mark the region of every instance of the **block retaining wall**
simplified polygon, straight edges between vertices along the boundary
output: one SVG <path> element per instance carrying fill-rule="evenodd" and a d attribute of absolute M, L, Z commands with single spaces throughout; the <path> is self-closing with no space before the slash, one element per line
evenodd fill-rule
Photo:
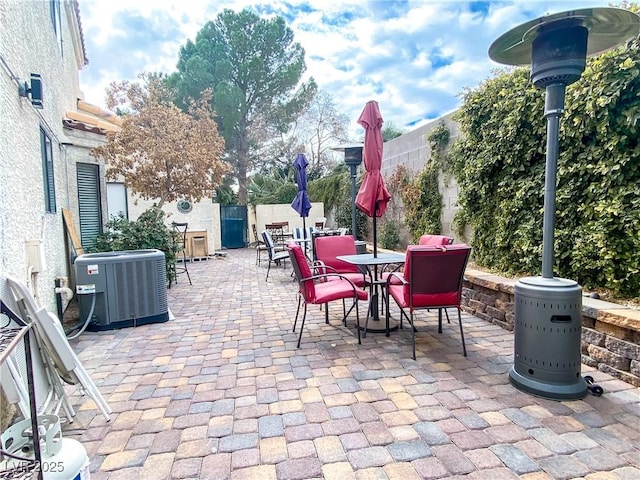
<path fill-rule="evenodd" d="M 583 364 L 596 368 L 640 388 L 640 310 L 583 296 L 582 315 L 582 338 L 581 347 Z M 463 310 L 489 322 L 496 324 L 510 331 L 514 330 L 514 288 L 516 281 L 477 270 L 467 269 L 463 286 L 462 303 Z"/>

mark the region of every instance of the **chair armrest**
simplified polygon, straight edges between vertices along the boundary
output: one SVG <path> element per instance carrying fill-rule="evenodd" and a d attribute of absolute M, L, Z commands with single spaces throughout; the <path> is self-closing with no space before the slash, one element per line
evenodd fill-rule
<path fill-rule="evenodd" d="M 307 277 L 300 280 L 300 282 L 314 281 L 318 280 L 322 282 L 325 281 L 329 277 L 337 277 L 349 283 L 354 290 L 354 295 L 357 295 L 356 290 L 357 289 L 359 290 L 353 282 L 348 278 L 343 275 L 336 273 L 329 273 L 325 274 L 312 275 L 311 277 Z M 331 268 L 330 266 L 326 268 Z"/>
<path fill-rule="evenodd" d="M 391 279 L 394 278 L 398 279 L 402 285 L 406 285 L 409 283 L 404 277 L 401 273 L 395 272 L 390 272 L 386 280 L 386 285 L 388 288 L 391 283 Z"/>

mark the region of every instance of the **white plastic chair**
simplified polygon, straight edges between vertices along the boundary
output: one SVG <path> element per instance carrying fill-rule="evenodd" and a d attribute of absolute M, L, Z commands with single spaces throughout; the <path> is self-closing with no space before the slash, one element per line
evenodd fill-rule
<path fill-rule="evenodd" d="M 57 385 L 62 385 L 62 380 L 73 385 L 77 385 L 93 400 L 105 419 L 109 422 L 112 411 L 89 376 L 69 344 L 61 324 L 57 317 L 43 308 L 38 308 L 31 293 L 25 284 L 10 277 L 6 277 L 6 282 L 13 295 L 13 299 L 24 321 L 35 323 L 35 336 L 38 340 L 38 348 L 39 356 L 44 363 L 49 366 L 50 387 L 57 393 L 59 389 Z M 62 392 L 57 394 L 71 421 L 74 414 L 62 387 Z M 3 295 L 3 299 L 7 296 Z"/>

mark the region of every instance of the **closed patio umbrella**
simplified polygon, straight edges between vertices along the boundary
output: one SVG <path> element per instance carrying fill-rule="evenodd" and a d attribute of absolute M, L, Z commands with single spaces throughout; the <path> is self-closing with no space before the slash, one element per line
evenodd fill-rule
<path fill-rule="evenodd" d="M 306 224 L 305 220 L 309 213 L 311 206 L 307 190 L 307 178 L 306 167 L 308 166 L 308 162 L 304 154 L 298 153 L 295 159 L 293 165 L 296 170 L 296 180 L 298 187 L 298 191 L 291 205 L 292 208 L 302 217 L 303 223 L 303 235 L 306 239 Z"/>
<path fill-rule="evenodd" d="M 358 208 L 373 219 L 373 255 L 377 258 L 377 231 L 376 218 L 381 216 L 386 211 L 387 205 L 391 197 L 388 191 L 380 171 L 382 163 L 383 149 L 383 140 L 381 130 L 383 121 L 377 102 L 372 100 L 367 103 L 357 122 L 365 129 L 363 154 L 365 170 L 365 175 L 355 201 Z"/>

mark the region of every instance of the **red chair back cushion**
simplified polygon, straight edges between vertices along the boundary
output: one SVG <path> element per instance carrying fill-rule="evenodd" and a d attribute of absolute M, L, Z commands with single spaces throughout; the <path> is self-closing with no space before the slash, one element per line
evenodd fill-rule
<path fill-rule="evenodd" d="M 448 245 L 453 243 L 453 238 L 447 236 L 441 235 L 430 235 L 422 235 L 419 240 L 419 245 Z"/>
<path fill-rule="evenodd" d="M 358 273 L 360 272 L 357 266 L 337 259 L 336 256 L 341 255 L 354 255 L 357 253 L 354 238 L 350 235 L 343 235 L 339 236 L 331 236 L 319 237 L 315 239 L 315 248 L 316 258 L 321 261 L 326 265 L 333 268 L 339 273 Z"/>
<path fill-rule="evenodd" d="M 416 307 L 424 307 L 449 305 L 453 306 L 459 304 L 464 271 L 468 260 L 471 248 L 463 243 L 444 247 L 413 245 L 408 246 L 404 271 L 404 276 L 410 284 L 403 286 L 403 294 L 405 302 Z"/>
<path fill-rule="evenodd" d="M 312 276 L 312 273 L 301 246 L 293 242 L 286 243 L 286 245 L 299 285 L 300 292 L 307 302 L 315 298 L 315 286 L 313 280 L 305 281 L 301 280 Z"/>

